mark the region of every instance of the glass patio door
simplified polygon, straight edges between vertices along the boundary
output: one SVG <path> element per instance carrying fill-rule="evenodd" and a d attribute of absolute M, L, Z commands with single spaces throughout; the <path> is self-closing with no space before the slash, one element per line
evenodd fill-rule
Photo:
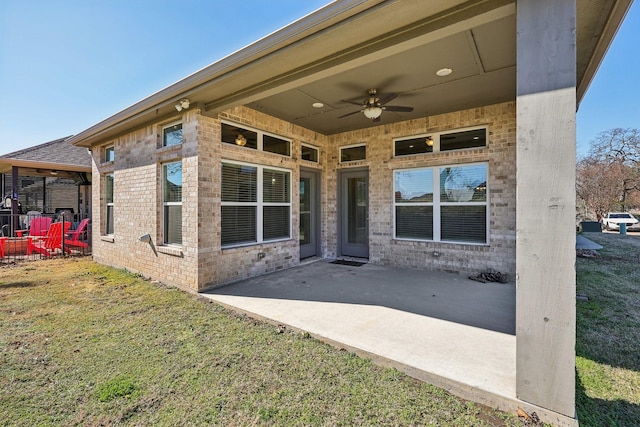
<path fill-rule="evenodd" d="M 368 170 L 361 171 L 345 172 L 341 174 L 340 184 L 341 196 L 340 228 L 341 234 L 341 246 L 340 254 L 343 256 L 350 256 L 362 258 L 369 258 L 368 233 Z"/>
<path fill-rule="evenodd" d="M 301 171 L 300 178 L 300 187 L 299 191 L 300 203 L 299 226 L 300 259 L 312 257 L 318 255 L 318 231 L 317 216 L 317 173 Z"/>

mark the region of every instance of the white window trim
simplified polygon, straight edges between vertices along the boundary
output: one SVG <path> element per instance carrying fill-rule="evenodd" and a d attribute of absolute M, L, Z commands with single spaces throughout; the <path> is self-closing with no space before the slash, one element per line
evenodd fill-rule
<path fill-rule="evenodd" d="M 488 162 L 476 162 L 470 163 L 409 168 L 393 169 L 393 190 L 392 195 L 393 217 L 393 239 L 403 241 L 415 241 L 432 242 L 481 246 L 488 246 L 490 243 L 490 207 L 489 198 L 490 194 L 489 183 L 489 166 Z M 483 164 L 486 168 L 487 178 L 486 201 L 482 202 L 440 202 L 440 173 L 433 173 L 433 185 L 434 193 L 432 202 L 414 202 L 396 203 L 395 196 L 397 190 L 395 186 L 395 176 L 396 172 L 428 169 L 432 171 L 438 171 L 443 168 L 452 167 L 459 167 L 474 166 Z M 441 206 L 486 206 L 486 241 L 482 243 L 463 241 L 441 240 Z M 421 239 L 415 238 L 397 237 L 396 232 L 396 206 L 433 206 L 433 239 Z"/>
<path fill-rule="evenodd" d="M 172 243 L 167 243 L 167 231 L 165 228 L 165 206 L 181 206 L 182 208 L 183 203 L 182 201 L 178 202 L 165 202 L 164 197 L 165 197 L 164 184 L 166 180 L 165 177 L 165 165 L 176 163 L 181 163 L 182 167 L 182 159 L 175 161 L 170 161 L 161 163 L 162 187 L 161 185 L 162 203 L 163 206 L 162 211 L 162 237 L 163 245 L 168 246 L 178 247 L 182 247 L 182 244 Z"/>
<path fill-rule="evenodd" d="M 256 132 L 257 136 L 257 146 L 255 150 L 270 154 L 284 157 L 291 158 L 292 154 L 292 148 L 293 140 L 289 138 L 279 135 L 258 129 L 239 123 L 234 122 L 226 120 L 221 120 L 221 125 L 224 124 L 231 126 L 237 127 L 249 131 Z M 280 139 L 289 143 L 289 155 L 285 155 L 269 151 L 265 151 L 263 145 L 263 136 L 269 136 Z M 240 146 L 233 144 L 222 142 L 223 144 L 232 145 L 243 149 L 254 150 L 253 148 Z"/>
<path fill-rule="evenodd" d="M 170 147 L 179 146 L 183 144 L 184 142 L 184 133 L 183 135 L 180 144 L 175 144 L 171 146 L 169 146 L 165 145 L 165 130 L 176 125 L 183 125 L 182 131 L 184 132 L 184 126 L 182 121 L 176 121 L 162 126 L 161 133 L 161 147 Z"/>
<path fill-rule="evenodd" d="M 318 164 L 320 163 L 320 148 L 307 143 L 301 143 L 301 152 L 300 157 L 301 155 L 301 160 L 303 160 L 307 162 L 310 162 Z M 316 151 L 317 155 L 317 161 L 309 160 L 302 159 L 302 147 L 305 147 L 310 148 Z"/>
<path fill-rule="evenodd" d="M 231 164 L 256 168 L 257 184 L 256 202 L 229 202 L 221 201 L 221 206 L 256 206 L 256 241 L 226 245 L 221 245 L 221 249 L 229 249 L 238 247 L 249 246 L 265 243 L 277 242 L 291 240 L 292 236 L 293 221 L 291 220 L 292 210 L 292 196 L 293 182 L 292 184 L 293 170 L 265 165 L 260 165 L 232 160 L 223 159 L 221 164 Z M 264 206 L 288 206 L 290 218 L 289 223 L 289 236 L 281 238 L 264 240 L 263 235 Z M 289 203 L 263 202 L 263 188 L 264 180 L 263 173 L 264 169 L 273 170 L 289 174 Z"/>
<path fill-rule="evenodd" d="M 443 152 L 456 152 L 486 148 L 488 147 L 488 135 L 489 137 L 488 125 L 479 125 L 481 126 L 476 126 L 452 129 L 446 131 L 426 133 L 395 138 L 392 141 L 392 150 L 394 158 L 403 158 L 409 156 L 416 156 L 431 155 L 435 153 L 441 153 L 440 148 L 440 139 L 442 135 L 447 135 L 453 133 L 463 132 L 484 129 L 486 132 L 486 144 L 483 146 L 474 147 L 451 150 L 447 150 Z M 432 152 L 421 153 L 402 155 L 396 155 L 396 142 L 410 139 L 425 138 L 425 139 L 430 136 L 433 138 L 434 143 L 432 148 Z"/>
<path fill-rule="evenodd" d="M 348 164 L 350 163 L 366 161 L 367 159 L 366 150 L 367 144 L 365 143 L 355 143 L 357 144 L 352 144 L 339 147 L 338 157 L 339 161 L 339 163 L 344 164 Z M 346 161 L 342 161 L 342 153 L 343 149 L 347 149 L 352 148 L 361 147 L 364 146 L 365 148 L 365 158 L 363 159 Z"/>
<path fill-rule="evenodd" d="M 113 236 L 115 231 L 115 205 L 114 201 L 110 202 L 106 202 L 106 181 L 109 176 L 113 177 L 112 200 L 115 200 L 115 177 L 113 173 L 105 174 L 105 211 L 104 209 L 105 217 L 105 223 L 104 221 L 105 227 L 105 236 Z M 107 229 L 108 227 L 108 208 L 110 207 L 112 208 L 112 212 L 114 223 L 114 230 L 112 230 L 109 233 Z"/>

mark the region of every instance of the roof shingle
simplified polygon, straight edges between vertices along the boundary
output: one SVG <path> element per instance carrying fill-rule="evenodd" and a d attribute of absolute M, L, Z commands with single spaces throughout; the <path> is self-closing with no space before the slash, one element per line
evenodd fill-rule
<path fill-rule="evenodd" d="M 70 136 L 62 138 L 10 153 L 0 156 L 0 160 L 17 160 L 38 162 L 57 163 L 63 165 L 69 165 L 87 167 L 91 167 L 91 157 L 86 148 L 75 146 L 65 142 Z"/>

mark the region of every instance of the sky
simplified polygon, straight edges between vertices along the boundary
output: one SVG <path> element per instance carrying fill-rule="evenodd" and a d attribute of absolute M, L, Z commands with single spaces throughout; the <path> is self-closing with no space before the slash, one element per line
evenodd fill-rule
<path fill-rule="evenodd" d="M 327 0 L 85 0 L 0 0 L 0 155 L 78 133 L 158 91 L 325 5 Z M 632 7 L 579 108 L 577 119 L 578 156 L 586 155 L 590 143 L 599 133 L 612 128 L 640 128 L 640 57 L 637 53 L 640 45 L 640 5 L 637 1 Z"/>

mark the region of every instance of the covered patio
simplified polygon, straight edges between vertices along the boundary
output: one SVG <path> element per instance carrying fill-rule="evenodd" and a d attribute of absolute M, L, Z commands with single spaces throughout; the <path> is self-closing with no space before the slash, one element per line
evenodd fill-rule
<path fill-rule="evenodd" d="M 93 185 L 96 260 L 193 291 L 292 268 L 290 272 L 252 279 L 208 295 L 224 304 L 302 329 L 391 364 L 470 399 L 512 410 L 518 405 L 555 424 L 575 424 L 575 121 L 577 108 L 631 2 L 496 0 L 410 2 L 386 0 L 336 1 L 123 110 L 69 139 L 72 144 L 91 149 L 97 185 Z M 517 286 L 483 285 L 429 271 L 477 273 L 489 267 L 513 277 Z M 306 258 L 367 257 L 370 265 L 356 267 L 322 264 L 293 268 Z M 186 189 L 177 201 L 165 191 L 170 182 Z M 181 239 L 171 239 L 171 221 L 180 225 Z M 286 280 L 297 293 L 277 296 Z M 492 287 L 510 292 L 506 300 L 493 296 Z M 131 224 L 144 224 L 144 228 L 131 233 Z M 392 270 L 388 265 L 424 270 Z M 180 171 L 170 181 L 169 167 Z"/>
<path fill-rule="evenodd" d="M 382 365 L 394 367 L 412 376 L 445 389 L 458 396 L 512 412 L 519 407 L 530 413 L 535 412 L 543 419 L 563 426 L 568 419 L 516 398 L 516 350 L 515 321 L 516 291 L 513 283 L 480 283 L 455 273 L 431 272 L 368 264 L 356 266 L 334 264 L 326 260 L 314 260 L 295 268 L 245 280 L 223 287 L 202 292 L 202 296 L 241 313 L 276 324 L 307 332 L 320 340 L 369 358 Z"/>

